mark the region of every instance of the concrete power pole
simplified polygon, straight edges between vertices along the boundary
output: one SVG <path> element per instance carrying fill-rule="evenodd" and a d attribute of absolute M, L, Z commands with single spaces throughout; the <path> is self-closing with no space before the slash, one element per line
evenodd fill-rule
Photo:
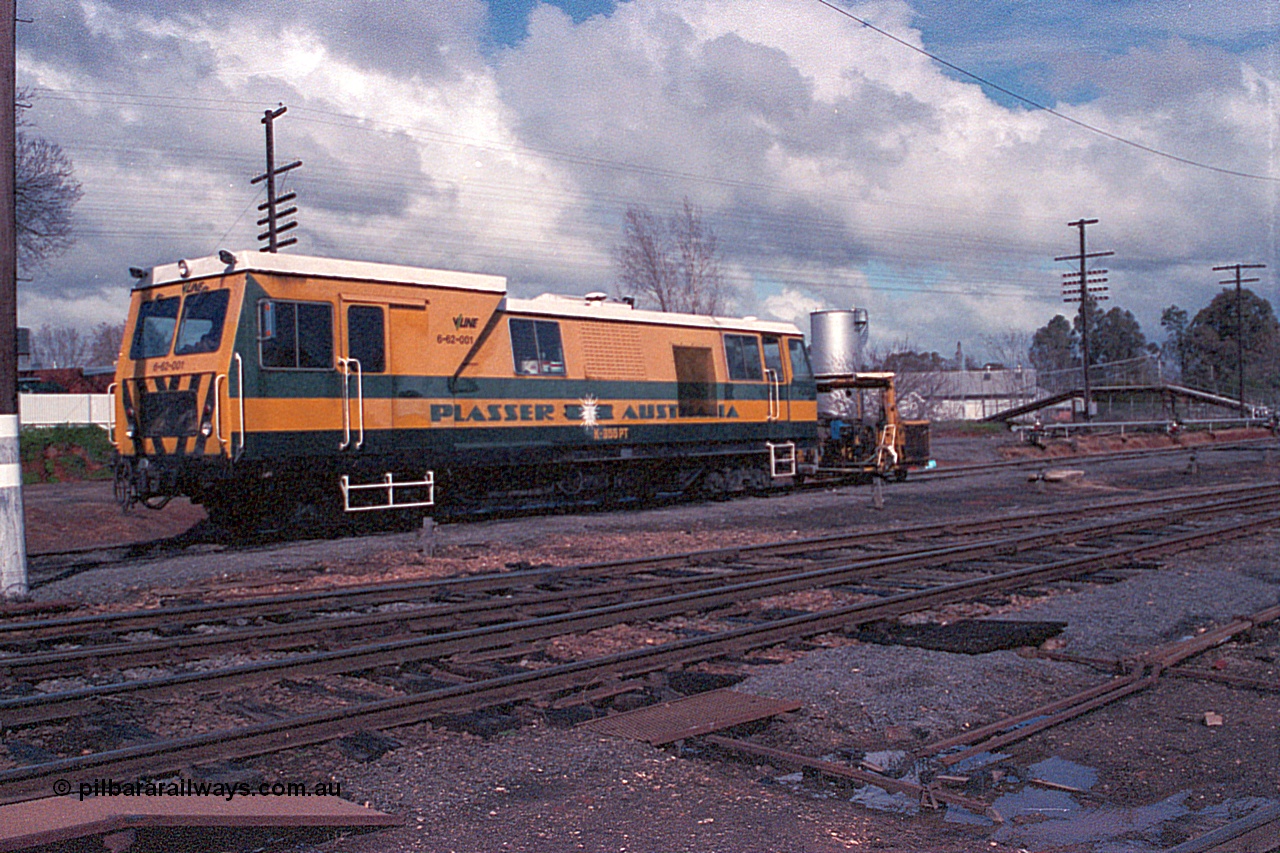
<path fill-rule="evenodd" d="M 15 0 L 0 0 L 0 96 L 3 100 L 5 118 L 0 121 L 0 216 L 0 597 L 9 598 L 25 597 L 28 592 L 19 439 L 20 432 L 17 386 L 16 234 L 14 214 L 15 127 L 14 120 L 15 80 L 15 35 L 16 17 Z"/>

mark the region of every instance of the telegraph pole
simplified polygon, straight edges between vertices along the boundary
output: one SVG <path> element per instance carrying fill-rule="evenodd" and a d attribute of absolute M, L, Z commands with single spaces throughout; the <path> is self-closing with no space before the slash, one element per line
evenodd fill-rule
<path fill-rule="evenodd" d="M 1084 417 L 1085 421 L 1091 420 L 1091 391 L 1089 375 L 1090 357 L 1088 326 L 1088 308 L 1093 302 L 1107 299 L 1108 288 L 1100 286 L 1109 280 L 1105 276 L 1108 270 L 1088 270 L 1088 259 L 1113 255 L 1113 251 L 1087 253 L 1085 226 L 1095 224 L 1100 220 L 1084 218 L 1068 223 L 1069 227 L 1079 228 L 1079 255 L 1055 257 L 1055 261 L 1079 260 L 1079 272 L 1063 273 L 1063 302 L 1080 302 L 1079 310 L 1083 367 L 1083 377 Z"/>
<path fill-rule="evenodd" d="M 275 165 L 274 121 L 286 112 L 287 108 L 282 105 L 274 110 L 265 110 L 262 122 L 265 126 L 266 146 L 266 171 L 251 180 L 251 185 L 266 180 L 267 198 L 265 203 L 258 205 L 258 211 L 266 211 L 266 216 L 256 222 L 260 226 L 267 226 L 267 230 L 257 236 L 259 241 L 266 241 L 265 251 L 275 253 L 280 248 L 297 243 L 296 236 L 280 240 L 279 235 L 298 226 L 296 220 L 281 224 L 281 220 L 297 212 L 296 205 L 280 211 L 277 206 L 297 199 L 293 191 L 277 197 L 276 178 L 302 165 L 300 160 L 278 168 Z"/>
<path fill-rule="evenodd" d="M 5 118 L 0 120 L 0 216 L 0 598 L 25 597 L 28 592 L 19 439 L 20 429 L 17 390 L 16 232 L 14 216 L 15 140 L 14 106 L 15 96 L 15 39 L 16 17 L 15 0 L 0 0 L 0 90 Z"/>
<path fill-rule="evenodd" d="M 1234 280 L 1221 281 L 1218 283 L 1229 285 L 1234 283 L 1236 296 L 1236 327 L 1238 386 L 1238 401 L 1242 417 L 1248 417 L 1244 394 L 1244 361 L 1243 340 L 1244 334 L 1242 304 L 1242 284 L 1258 282 L 1259 278 L 1242 278 L 1242 269 L 1260 269 L 1265 268 L 1265 264 L 1238 264 L 1219 266 L 1211 268 L 1215 271 L 1234 270 L 1235 274 Z"/>

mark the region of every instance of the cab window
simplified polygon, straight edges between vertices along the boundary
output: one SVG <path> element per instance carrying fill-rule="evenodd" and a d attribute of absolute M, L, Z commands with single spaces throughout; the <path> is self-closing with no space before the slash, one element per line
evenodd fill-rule
<path fill-rule="evenodd" d="M 783 377 L 783 369 L 780 338 L 772 336 L 764 336 L 763 341 L 764 359 L 766 371 L 771 372 L 770 381 L 780 381 Z"/>
<path fill-rule="evenodd" d="M 333 369 L 333 325 L 332 306 L 328 303 L 309 303 L 274 300 L 263 300 L 259 305 L 260 364 L 265 368 L 288 369 Z"/>
<path fill-rule="evenodd" d="M 219 348 L 230 294 L 229 290 L 221 289 L 188 294 L 183 305 L 181 320 L 178 327 L 174 351 L 175 356 L 213 352 Z"/>
<path fill-rule="evenodd" d="M 143 302 L 140 307 L 130 352 L 130 358 L 136 360 L 162 357 L 168 354 L 177 322 L 180 297 L 174 296 Z"/>
<path fill-rule="evenodd" d="M 761 364 L 760 343 L 757 337 L 750 335 L 733 335 L 725 334 L 724 339 L 725 353 L 730 381 L 760 381 L 763 377 Z"/>
<path fill-rule="evenodd" d="M 565 375 L 565 366 L 558 323 L 553 321 L 539 321 L 512 318 L 509 323 L 515 372 L 521 375 Z"/>
<path fill-rule="evenodd" d="M 788 342 L 791 366 L 793 379 L 804 380 L 812 379 L 813 377 L 803 340 L 798 338 L 789 338 Z"/>

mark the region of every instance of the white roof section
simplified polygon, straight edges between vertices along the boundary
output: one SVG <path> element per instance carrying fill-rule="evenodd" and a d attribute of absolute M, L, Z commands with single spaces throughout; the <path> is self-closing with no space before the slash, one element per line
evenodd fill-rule
<path fill-rule="evenodd" d="M 218 254 L 154 267 L 135 287 L 145 287 L 246 272 L 255 272 L 328 278 L 384 283 L 453 288 L 498 293 L 506 293 L 506 278 L 501 276 L 299 255 L 242 250 L 229 253 L 235 263 L 228 264 Z"/>
<path fill-rule="evenodd" d="M 234 262 L 229 264 L 219 254 L 156 266 L 135 284 L 135 289 L 248 272 L 315 277 L 379 283 L 442 287 L 506 294 L 508 280 L 501 276 L 310 256 L 242 250 L 228 253 Z M 506 311 L 510 313 L 583 318 L 775 334 L 802 335 L 793 323 L 761 321 L 753 317 L 737 318 L 638 310 L 625 303 L 607 301 L 602 294 L 592 294 L 592 298 L 553 294 L 544 294 L 532 299 L 506 299 Z"/>
<path fill-rule="evenodd" d="M 720 317 L 636 309 L 625 303 L 554 294 L 544 294 L 532 299 L 507 299 L 506 313 L 580 318 L 651 324 L 685 326 L 726 331 L 737 331 L 792 335 L 801 335 L 799 328 L 792 323 L 757 320 L 753 317 L 741 318 Z"/>

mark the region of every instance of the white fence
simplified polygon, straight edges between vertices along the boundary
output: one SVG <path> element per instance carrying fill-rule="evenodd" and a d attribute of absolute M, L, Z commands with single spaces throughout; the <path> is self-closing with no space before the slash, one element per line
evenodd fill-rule
<path fill-rule="evenodd" d="M 24 393 L 19 395 L 20 424 L 27 426 L 83 425 L 93 424 L 106 428 L 111 425 L 113 412 L 113 394 L 36 394 Z"/>

